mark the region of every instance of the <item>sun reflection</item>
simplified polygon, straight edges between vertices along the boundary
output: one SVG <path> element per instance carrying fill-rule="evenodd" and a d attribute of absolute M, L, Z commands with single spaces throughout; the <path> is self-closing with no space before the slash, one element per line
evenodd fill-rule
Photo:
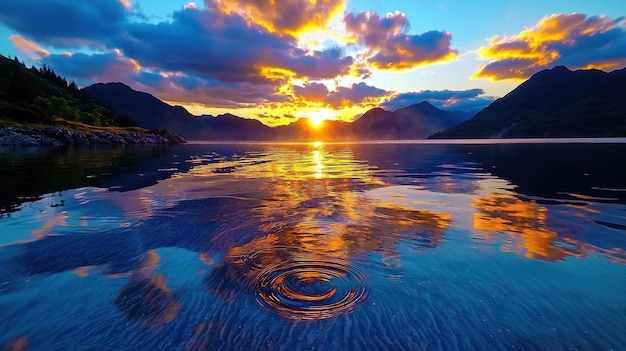
<path fill-rule="evenodd" d="M 323 156 L 321 155 L 319 150 L 313 150 L 313 159 L 315 164 L 313 167 L 314 172 L 314 177 L 319 179 L 324 177 L 323 176 Z"/>

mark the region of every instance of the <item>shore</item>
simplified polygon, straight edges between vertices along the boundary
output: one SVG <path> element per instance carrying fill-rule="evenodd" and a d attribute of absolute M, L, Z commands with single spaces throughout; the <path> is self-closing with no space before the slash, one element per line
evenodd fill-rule
<path fill-rule="evenodd" d="M 9 127 L 0 128 L 0 146 L 52 146 L 56 147 L 74 145 L 103 145 L 126 144 L 179 144 L 186 143 L 186 140 L 181 137 L 165 131 L 149 131 L 144 133 L 136 132 L 131 132 L 115 133 L 110 131 L 94 132 L 85 132 L 64 127 L 30 128 L 9 126 Z"/>

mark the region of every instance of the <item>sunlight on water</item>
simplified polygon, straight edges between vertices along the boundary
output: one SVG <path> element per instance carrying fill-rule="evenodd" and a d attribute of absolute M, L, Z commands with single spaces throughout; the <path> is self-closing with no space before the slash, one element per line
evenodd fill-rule
<path fill-rule="evenodd" d="M 626 155 L 626 144 L 365 144 L 207 144 L 178 146 L 70 151 L 54 156 L 0 154 L 3 175 L 20 172 L 21 176 L 5 178 L 0 226 L 0 347 L 36 350 L 65 349 L 152 349 L 202 350 L 206 349 L 427 350 L 491 349 L 496 350 L 625 349 L 626 341 L 621 326 L 626 324 L 626 174 L 619 161 Z"/>

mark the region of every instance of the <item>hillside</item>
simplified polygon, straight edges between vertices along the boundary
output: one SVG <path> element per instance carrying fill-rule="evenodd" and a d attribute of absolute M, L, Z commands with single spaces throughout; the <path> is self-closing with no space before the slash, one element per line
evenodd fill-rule
<path fill-rule="evenodd" d="M 566 67 L 560 66 L 539 72 L 505 96 L 497 100 L 469 120 L 441 133 L 434 134 L 431 138 L 514 138 L 537 137 L 604 137 L 626 135 L 626 68 L 608 73 L 597 70 L 586 70 L 570 71 Z"/>
<path fill-rule="evenodd" d="M 122 83 L 98 83 L 84 89 L 88 94 L 98 100 L 111 105 L 116 109 L 128 115 L 139 124 L 154 129 L 167 129 L 188 139 L 197 140 L 288 140 L 296 141 L 317 140 L 380 140 L 403 139 L 424 139 L 433 133 L 447 129 L 471 117 L 468 113 L 439 110 L 427 102 L 413 105 L 393 111 L 388 111 L 378 108 L 371 109 L 352 123 L 337 121 L 325 121 L 321 128 L 315 129 L 310 126 L 307 119 L 301 119 L 289 125 L 271 128 L 256 120 L 243 118 L 230 114 L 226 114 L 215 117 L 209 116 L 194 116 L 181 106 L 172 106 L 147 93 L 136 91 Z"/>
<path fill-rule="evenodd" d="M 56 124 L 60 120 L 81 123 L 99 127 L 115 126 L 120 127 L 136 126 L 134 122 L 127 116 L 119 113 L 108 106 L 95 100 L 77 88 L 73 82 L 68 82 L 46 66 L 39 69 L 35 68 L 28 68 L 16 59 L 12 60 L 0 55 L 0 123 L 5 124 L 34 124 L 49 125 Z"/>

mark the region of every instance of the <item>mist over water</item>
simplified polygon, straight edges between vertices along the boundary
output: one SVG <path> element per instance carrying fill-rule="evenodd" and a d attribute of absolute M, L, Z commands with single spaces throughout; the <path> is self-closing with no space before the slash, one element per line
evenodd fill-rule
<path fill-rule="evenodd" d="M 92 149 L 1 149 L 0 286 L 0 347 L 36 350 L 92 349 L 259 350 L 519 350 L 626 349 L 626 298 L 626 186 L 626 143 L 421 143 L 200 144 Z"/>

